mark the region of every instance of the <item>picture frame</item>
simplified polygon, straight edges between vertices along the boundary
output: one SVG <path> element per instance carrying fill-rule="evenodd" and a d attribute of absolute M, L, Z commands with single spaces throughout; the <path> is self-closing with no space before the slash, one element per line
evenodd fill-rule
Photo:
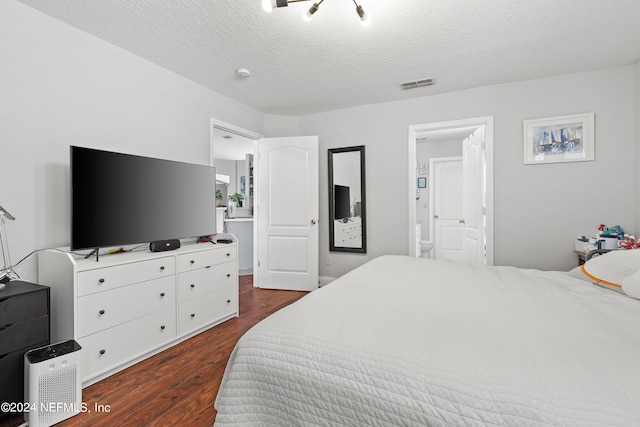
<path fill-rule="evenodd" d="M 417 184 L 418 188 L 426 188 L 427 186 L 427 178 L 425 177 L 418 177 L 417 180 Z"/>
<path fill-rule="evenodd" d="M 523 120 L 523 139 L 524 165 L 569 162 L 594 161 L 594 113 L 577 114 L 528 120 Z"/>

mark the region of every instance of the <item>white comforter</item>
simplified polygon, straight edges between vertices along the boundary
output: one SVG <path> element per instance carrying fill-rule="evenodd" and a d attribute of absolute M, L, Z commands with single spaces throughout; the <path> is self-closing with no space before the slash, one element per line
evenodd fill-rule
<path fill-rule="evenodd" d="M 413 426 L 640 426 L 640 301 L 595 286 L 561 272 L 545 272 L 504 267 L 482 267 L 398 256 L 383 256 L 368 263 L 267 318 L 242 337 L 231 356 L 217 399 L 216 426 L 238 425 Z"/>

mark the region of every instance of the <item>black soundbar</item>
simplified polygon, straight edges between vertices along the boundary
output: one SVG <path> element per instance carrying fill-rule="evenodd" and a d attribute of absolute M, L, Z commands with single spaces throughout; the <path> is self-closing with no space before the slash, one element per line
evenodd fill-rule
<path fill-rule="evenodd" d="M 159 252 L 173 250 L 180 248 L 181 244 L 180 245 L 180 240 L 176 239 L 172 239 L 168 240 L 164 240 L 154 241 L 150 242 L 149 247 L 150 252 Z"/>

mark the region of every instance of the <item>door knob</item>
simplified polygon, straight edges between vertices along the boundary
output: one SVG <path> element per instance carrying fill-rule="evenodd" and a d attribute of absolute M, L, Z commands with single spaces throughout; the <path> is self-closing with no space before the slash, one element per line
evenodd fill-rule
<path fill-rule="evenodd" d="M 311 219 L 311 221 L 310 221 L 312 225 L 315 225 L 317 221 L 315 220 L 317 219 Z"/>
<path fill-rule="evenodd" d="M 464 224 L 465 222 L 465 220 L 463 219 L 459 219 L 459 223 Z"/>

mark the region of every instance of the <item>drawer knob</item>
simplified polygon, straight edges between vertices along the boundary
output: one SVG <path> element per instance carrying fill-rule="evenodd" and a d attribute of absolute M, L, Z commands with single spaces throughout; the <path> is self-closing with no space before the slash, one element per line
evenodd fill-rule
<path fill-rule="evenodd" d="M 105 281 L 105 279 L 103 278 L 101 278 L 97 281 L 100 283 L 104 283 Z"/>
<path fill-rule="evenodd" d="M 162 297 L 166 296 L 165 295 L 165 293 L 163 292 L 159 295 Z"/>
<path fill-rule="evenodd" d="M 165 268 L 165 266 L 160 266 L 160 270 L 163 271 Z"/>
<path fill-rule="evenodd" d="M 208 269 L 209 269 L 213 266 L 209 265 L 205 267 L 207 268 Z"/>
<path fill-rule="evenodd" d="M 105 314 L 105 310 L 100 310 L 99 313 L 100 315 L 104 315 Z"/>
<path fill-rule="evenodd" d="M 225 276 L 229 277 L 232 275 L 229 273 Z"/>
<path fill-rule="evenodd" d="M 195 260 L 191 260 L 190 263 L 190 264 L 194 264 L 195 262 Z"/>
<path fill-rule="evenodd" d="M 230 255 L 230 253 L 227 253 L 226 256 L 229 257 Z"/>
<path fill-rule="evenodd" d="M 102 349 L 99 351 L 100 355 L 103 355 L 107 352 L 103 349 Z"/>
<path fill-rule="evenodd" d="M 163 330 L 165 329 L 165 325 L 161 325 L 160 329 Z"/>
<path fill-rule="evenodd" d="M 195 284 L 191 284 L 190 286 L 191 288 L 195 288 Z"/>
<path fill-rule="evenodd" d="M 225 302 L 229 303 L 232 301 L 229 299 Z"/>
<path fill-rule="evenodd" d="M 192 318 L 196 317 L 195 316 L 195 314 L 193 313 L 189 316 Z"/>

